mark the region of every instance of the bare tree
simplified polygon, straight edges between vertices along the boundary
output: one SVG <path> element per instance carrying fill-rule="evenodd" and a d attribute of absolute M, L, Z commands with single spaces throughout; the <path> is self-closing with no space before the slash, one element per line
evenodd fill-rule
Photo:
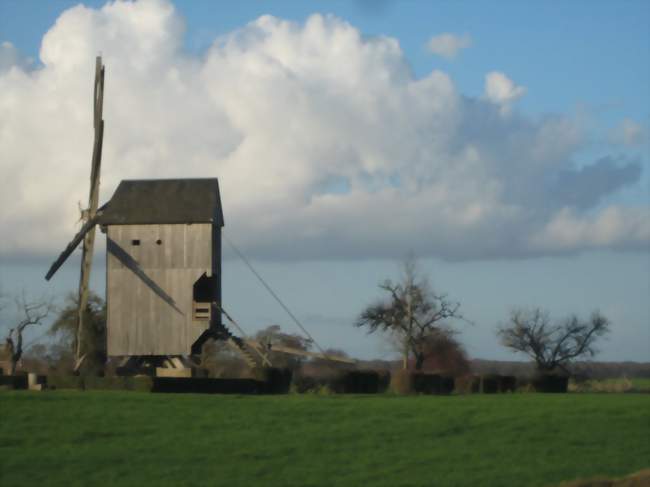
<path fill-rule="evenodd" d="M 16 299 L 16 306 L 21 317 L 16 325 L 10 329 L 8 334 L 5 339 L 5 352 L 9 359 L 10 371 L 10 375 L 15 374 L 16 366 L 23 354 L 23 332 L 28 326 L 40 324 L 53 311 L 53 305 L 51 301 L 40 300 L 36 301 L 28 301 L 24 292 L 21 297 Z"/>
<path fill-rule="evenodd" d="M 597 351 L 594 346 L 596 340 L 610 331 L 610 323 L 608 319 L 598 312 L 594 312 L 588 321 L 582 321 L 575 314 L 557 322 L 552 322 L 549 313 L 539 308 L 528 310 L 514 310 L 511 314 L 509 324 L 502 326 L 496 331 L 503 345 L 517 352 L 525 353 L 535 361 L 539 372 L 547 372 L 559 369 L 567 373 L 570 362 L 579 357 L 596 355 Z"/>
<path fill-rule="evenodd" d="M 389 297 L 367 307 L 356 321 L 355 326 L 368 328 L 368 332 L 372 333 L 378 330 L 390 333 L 398 343 L 403 359 L 403 368 L 407 369 L 410 356 L 415 359 L 415 370 L 421 370 L 427 352 L 427 339 L 433 334 L 454 334 L 448 326 L 448 319 L 465 320 L 460 312 L 460 303 L 450 301 L 445 294 L 436 294 L 431 290 L 427 279 L 418 276 L 415 260 L 410 256 L 403 264 L 403 275 L 400 283 L 394 283 L 388 280 L 378 286 L 387 293 Z"/>

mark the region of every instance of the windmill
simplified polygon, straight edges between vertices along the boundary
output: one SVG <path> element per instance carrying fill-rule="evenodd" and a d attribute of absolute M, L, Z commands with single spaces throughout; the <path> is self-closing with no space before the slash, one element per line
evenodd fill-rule
<path fill-rule="evenodd" d="M 221 240 L 224 223 L 218 182 L 217 178 L 127 180 L 121 181 L 111 199 L 100 208 L 98 202 L 104 122 L 102 116 L 104 85 L 104 67 L 100 57 L 96 58 L 94 92 L 94 141 L 92 157 L 88 208 L 82 211 L 83 226 L 52 265 L 46 275 L 48 281 L 83 241 L 78 298 L 75 370 L 80 367 L 85 358 L 83 338 L 84 316 L 88 301 L 88 286 L 92 263 L 95 229 L 98 224 L 107 237 L 106 295 L 107 311 L 107 332 L 106 349 L 108 357 L 121 358 L 124 369 L 153 371 L 157 374 L 187 377 L 195 370 L 196 359 L 207 339 L 222 340 L 238 352 L 251 368 L 272 366 L 268 356 L 270 348 L 248 338 L 243 330 L 223 308 L 221 300 Z M 314 353 L 273 345 L 273 351 L 328 359 L 350 363 L 350 360 Z M 241 335 L 234 335 L 222 321 L 222 315 Z M 241 253 L 237 252 L 256 275 L 260 278 Z M 311 337 L 293 315 L 289 312 L 296 323 Z M 278 300 L 267 284 L 262 281 L 267 290 Z"/>
<path fill-rule="evenodd" d="M 104 79 L 105 69 L 100 55 L 96 59 L 93 104 L 93 111 L 94 139 L 91 163 L 90 186 L 88 208 L 82 211 L 82 219 L 84 223 L 81 229 L 53 264 L 46 275 L 46 281 L 50 279 L 76 248 L 83 239 L 78 299 L 76 342 L 75 356 L 77 369 L 80 365 L 84 358 L 82 341 L 84 325 L 84 314 L 88 301 L 88 287 L 91 270 L 95 237 L 95 227 L 101 212 L 98 208 L 102 149 L 104 125 L 103 112 Z"/>

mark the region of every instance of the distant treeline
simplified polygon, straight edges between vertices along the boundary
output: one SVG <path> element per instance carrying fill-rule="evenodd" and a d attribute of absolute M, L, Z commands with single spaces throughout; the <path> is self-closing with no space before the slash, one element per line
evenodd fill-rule
<path fill-rule="evenodd" d="M 570 367 L 576 379 L 582 378 L 586 379 L 635 378 L 650 378 L 650 362 L 577 362 Z M 478 375 L 496 374 L 505 376 L 532 377 L 536 371 L 534 362 L 504 361 L 477 359 L 469 359 L 471 374 Z M 401 361 L 389 361 L 373 360 L 359 362 L 359 367 L 378 370 L 385 369 L 393 370 L 401 367 Z"/>

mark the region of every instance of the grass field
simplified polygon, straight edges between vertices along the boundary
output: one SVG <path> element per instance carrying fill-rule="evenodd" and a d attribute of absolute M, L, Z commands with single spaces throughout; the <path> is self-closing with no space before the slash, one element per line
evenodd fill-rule
<path fill-rule="evenodd" d="M 650 467 L 650 394 L 583 394 L 543 395 L 531 394 L 397 397 L 391 396 L 318 396 L 308 395 L 260 396 L 174 395 L 119 392 L 75 392 L 58 391 L 42 393 L 0 392 L 0 486 L 90 485 L 134 486 L 139 485 L 310 486 L 314 485 L 385 486 L 553 486 L 564 480 L 598 475 L 619 476 Z"/>

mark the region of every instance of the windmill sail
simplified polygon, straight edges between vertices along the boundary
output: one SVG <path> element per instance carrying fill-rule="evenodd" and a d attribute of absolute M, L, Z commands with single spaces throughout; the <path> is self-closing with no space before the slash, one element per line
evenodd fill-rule
<path fill-rule="evenodd" d="M 52 277 L 77 247 L 87 234 L 97 223 L 102 214 L 99 210 L 94 217 L 86 222 L 60 255 L 51 266 L 45 277 L 45 279 L 49 281 Z"/>

